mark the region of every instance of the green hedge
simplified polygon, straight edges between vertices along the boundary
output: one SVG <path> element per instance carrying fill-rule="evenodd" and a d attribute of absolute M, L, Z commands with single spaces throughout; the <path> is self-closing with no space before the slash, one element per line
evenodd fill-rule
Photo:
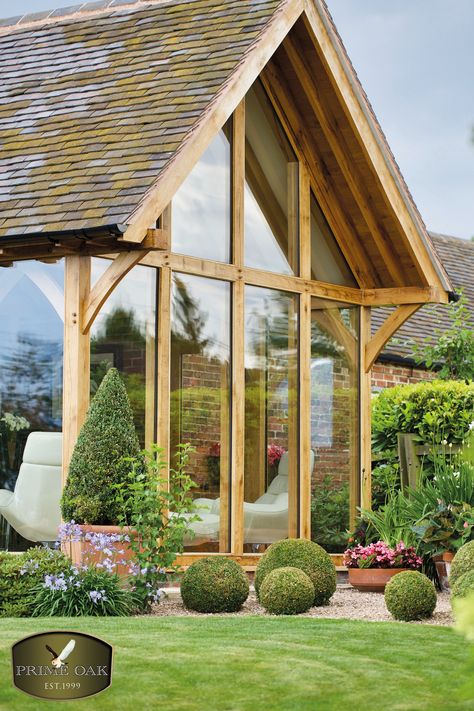
<path fill-rule="evenodd" d="M 298 568 L 290 567 L 282 567 L 271 571 L 264 579 L 260 589 L 259 599 L 262 605 L 270 614 L 279 615 L 293 615 L 306 612 L 313 604 L 315 593 L 314 585 L 308 575 Z"/>
<path fill-rule="evenodd" d="M 372 410 L 372 434 L 374 451 L 380 452 L 397 449 L 397 433 L 413 433 L 419 436 L 420 441 L 428 443 L 441 443 L 444 439 L 454 444 L 462 442 L 469 430 L 469 425 L 474 419 L 474 383 L 469 384 L 459 381 L 441 381 L 437 380 L 413 385 L 403 385 L 384 390 L 374 398 Z"/>
<path fill-rule="evenodd" d="M 437 597 L 434 585 L 425 575 L 417 571 L 405 571 L 393 576 L 386 586 L 384 595 L 387 608 L 395 619 L 403 621 L 421 620 L 431 617 L 436 607 Z"/>
<path fill-rule="evenodd" d="M 248 597 L 249 591 L 249 582 L 246 574 L 237 562 L 224 557 L 208 557 L 195 562 L 185 571 L 181 583 L 181 594 L 184 605 L 189 609 L 204 613 L 234 612 L 239 610 Z"/>
<path fill-rule="evenodd" d="M 35 596 L 34 588 L 43 582 L 45 574 L 54 574 L 63 573 L 67 575 L 71 574 L 72 570 L 71 560 L 59 551 L 37 546 L 21 554 L 0 553 L 0 617 L 24 617 L 32 615 L 34 607 L 33 603 Z"/>
<path fill-rule="evenodd" d="M 260 594 L 260 588 L 267 575 L 275 569 L 286 567 L 298 568 L 307 574 L 314 586 L 315 592 L 313 604 L 319 606 L 327 604 L 336 589 L 336 570 L 330 555 L 320 546 L 314 542 L 303 539 L 285 539 L 272 544 L 261 557 L 255 573 L 255 588 L 258 598 Z"/>
<path fill-rule="evenodd" d="M 111 368 L 105 376 L 93 399 L 85 422 L 82 427 L 73 452 L 69 468 L 68 477 L 61 501 L 63 518 L 67 521 L 72 519 L 77 523 L 116 525 L 120 519 L 121 512 L 113 484 L 119 484 L 126 481 L 131 468 L 128 459 L 140 456 L 140 447 L 134 424 L 132 411 L 126 389 L 119 373 L 115 368 Z"/>

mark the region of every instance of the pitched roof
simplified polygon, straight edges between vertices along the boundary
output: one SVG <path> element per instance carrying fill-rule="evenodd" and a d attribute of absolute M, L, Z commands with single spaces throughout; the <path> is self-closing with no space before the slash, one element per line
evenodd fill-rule
<path fill-rule="evenodd" d="M 88 228 L 126 223 L 132 212 L 242 60 L 280 6 L 288 4 L 284 0 L 183 0 L 125 3 L 121 0 L 103 3 L 79 3 L 66 18 L 58 10 L 47 17 L 27 16 L 0 30 L 0 237 L 35 232 Z"/>
<path fill-rule="evenodd" d="M 463 291 L 468 301 L 468 305 L 471 315 L 471 324 L 474 329 L 474 242 L 446 235 L 431 232 L 430 236 L 441 261 L 448 274 L 456 292 Z M 425 306 L 419 310 L 396 332 L 395 342 L 389 342 L 381 355 L 383 360 L 388 360 L 402 358 L 411 360 L 414 355 L 409 343 L 413 341 L 420 345 L 427 340 L 431 342 L 435 341 L 435 328 L 447 328 L 452 325 L 449 309 L 444 305 L 438 304 Z M 379 308 L 372 311 L 372 330 L 376 331 L 391 310 Z"/>

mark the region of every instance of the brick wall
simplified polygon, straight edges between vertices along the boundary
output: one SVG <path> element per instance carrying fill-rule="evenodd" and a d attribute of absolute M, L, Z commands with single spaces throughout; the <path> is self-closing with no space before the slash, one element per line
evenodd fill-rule
<path fill-rule="evenodd" d="M 402 384 L 413 384 L 418 382 L 431 380 L 435 378 L 435 373 L 418 368 L 383 362 L 376 362 L 373 367 L 372 372 L 372 389 L 375 393 L 380 390 Z"/>

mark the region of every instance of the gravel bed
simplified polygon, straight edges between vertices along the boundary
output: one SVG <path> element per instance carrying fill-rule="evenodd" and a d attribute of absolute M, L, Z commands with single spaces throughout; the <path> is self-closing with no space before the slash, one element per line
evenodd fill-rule
<path fill-rule="evenodd" d="M 346 619 L 370 621 L 394 621 L 386 608 L 383 594 L 375 593 L 362 593 L 352 588 L 340 588 L 335 593 L 327 606 L 312 608 L 302 616 L 318 618 Z M 431 618 L 422 622 L 413 622 L 408 624 L 425 624 L 449 626 L 453 624 L 453 618 L 448 593 L 439 593 L 435 612 Z M 160 604 L 154 607 L 152 614 L 156 616 L 201 616 L 201 614 L 186 609 L 178 596 L 164 597 Z M 236 613 L 226 613 L 234 616 L 255 615 L 263 615 L 267 614 L 258 602 L 255 593 L 251 592 L 246 602 L 240 611 Z"/>

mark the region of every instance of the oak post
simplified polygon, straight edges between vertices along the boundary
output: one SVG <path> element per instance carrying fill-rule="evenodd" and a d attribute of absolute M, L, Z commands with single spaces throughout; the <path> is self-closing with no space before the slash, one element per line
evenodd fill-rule
<path fill-rule="evenodd" d="M 63 450 L 62 487 L 66 483 L 69 464 L 75 444 L 86 415 L 89 404 L 90 384 L 90 333 L 83 333 L 82 328 L 85 306 L 89 297 L 90 289 L 91 257 L 75 256 L 65 256 L 65 275 L 64 279 L 65 297 L 64 330 L 63 410 Z"/>
<path fill-rule="evenodd" d="M 366 363 L 366 347 L 371 337 L 371 308 L 362 305 L 360 315 L 360 363 L 359 382 L 360 386 L 359 393 L 360 451 L 361 491 L 361 504 L 362 508 L 371 508 L 371 372 Z"/>

